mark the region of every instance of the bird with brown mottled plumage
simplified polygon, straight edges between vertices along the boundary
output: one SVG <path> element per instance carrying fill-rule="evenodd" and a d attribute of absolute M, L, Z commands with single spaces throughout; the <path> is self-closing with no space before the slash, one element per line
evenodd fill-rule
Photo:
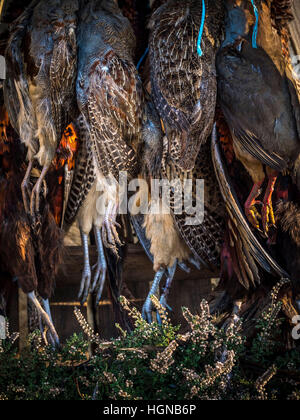
<path fill-rule="evenodd" d="M 140 188 L 140 194 L 145 194 L 148 200 L 148 190 L 151 196 L 151 204 L 146 215 L 132 215 L 132 221 L 138 237 L 153 265 L 156 275 L 143 309 L 143 317 L 151 323 L 152 317 L 152 308 L 151 295 L 155 295 L 163 277 L 166 276 L 166 283 L 161 299 L 162 305 L 167 308 L 167 300 L 177 267 L 189 272 L 187 264 L 191 263 L 199 270 L 203 267 L 215 268 L 220 266 L 220 257 L 225 231 L 225 207 L 214 171 L 211 155 L 209 142 L 203 145 L 202 152 L 198 155 L 194 170 L 187 173 L 174 164 L 168 153 L 168 141 L 162 130 L 160 119 L 152 101 L 148 98 L 143 129 L 143 144 L 141 177 L 148 182 L 148 188 L 144 191 Z M 170 187 L 169 192 L 171 198 L 159 196 L 158 201 L 161 206 L 162 211 L 155 215 L 151 209 L 155 195 L 151 187 L 155 181 L 160 180 Z M 199 180 L 204 180 L 204 188 L 205 192 L 203 196 L 199 187 Z M 190 208 L 188 197 L 188 182 L 192 187 L 190 191 L 191 195 Z M 137 201 L 144 202 L 143 196 L 137 195 Z"/>
<path fill-rule="evenodd" d="M 13 125 L 28 150 L 27 157 L 29 161 L 28 169 L 22 184 L 23 199 L 26 211 L 32 214 L 38 214 L 39 208 L 39 194 L 52 161 L 63 132 L 69 121 L 75 97 L 75 85 L 77 54 L 77 49 L 75 32 L 77 21 L 78 1 L 64 0 L 45 0 L 39 1 L 33 0 L 16 22 L 9 40 L 6 52 L 7 66 L 7 79 L 5 83 L 5 102 Z M 35 162 L 39 163 L 42 168 L 41 174 L 32 191 L 29 191 L 29 178 Z M 30 207 L 28 201 L 28 193 L 30 197 Z"/>
<path fill-rule="evenodd" d="M 192 170 L 201 147 L 205 143 L 212 131 L 215 112 L 217 89 L 215 61 L 216 54 L 220 44 L 223 31 L 224 16 L 223 1 L 217 0 L 187 0 L 183 2 L 179 0 L 169 0 L 156 10 L 153 14 L 150 21 L 150 59 L 152 94 L 155 105 L 163 122 L 169 143 L 169 153 L 175 164 L 185 171 Z M 200 37 L 200 29 L 204 19 L 203 35 Z M 202 51 L 200 55 L 200 47 Z"/>
<path fill-rule="evenodd" d="M 76 163 L 75 174 L 66 213 L 66 224 L 69 225 L 77 218 L 81 232 L 85 263 L 79 296 L 85 301 L 90 290 L 97 290 L 97 301 L 100 300 L 107 269 L 103 245 L 117 253 L 117 249 L 121 244 L 117 230 L 118 226 L 117 219 L 119 203 L 117 183 L 120 171 L 127 172 L 128 180 L 135 178 L 138 172 L 138 164 L 137 155 L 141 140 L 144 105 L 143 87 L 134 64 L 134 58 L 136 41 L 130 22 L 123 15 L 116 0 L 94 0 L 86 3 L 82 10 L 77 37 L 78 41 L 77 103 L 81 114 L 77 122 L 78 130 L 82 143 Z M 89 259 L 88 237 L 92 229 L 94 229 L 99 258 L 93 281 Z"/>

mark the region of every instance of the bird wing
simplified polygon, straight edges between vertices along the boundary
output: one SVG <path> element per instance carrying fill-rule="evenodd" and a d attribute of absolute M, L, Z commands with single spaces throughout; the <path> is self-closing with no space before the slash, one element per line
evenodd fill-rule
<path fill-rule="evenodd" d="M 180 179 L 183 187 L 187 180 L 192 181 L 193 185 L 192 194 L 192 202 L 194 207 L 199 200 L 198 192 L 195 187 L 197 180 L 205 180 L 204 193 L 203 213 L 192 215 L 187 214 L 185 207 L 182 214 L 177 214 L 175 210 L 176 206 L 174 192 L 171 193 L 171 207 L 175 224 L 181 236 L 194 255 L 194 257 L 204 265 L 214 267 L 219 266 L 221 249 L 224 238 L 225 226 L 225 208 L 215 175 L 211 159 L 210 148 L 209 142 L 203 146 L 202 151 L 198 156 L 194 170 L 190 173 L 186 173 L 176 166 L 172 165 L 171 174 L 167 168 L 163 175 L 170 180 L 176 179 Z M 191 217 L 195 223 L 188 223 L 188 217 Z M 188 198 L 183 194 L 183 200 Z"/>
<path fill-rule="evenodd" d="M 75 164 L 75 167 L 72 184 L 69 194 L 64 220 L 67 226 L 71 226 L 75 219 L 80 209 L 93 185 L 96 178 L 96 175 L 93 158 L 91 151 L 87 146 L 89 130 L 82 116 L 80 116 L 77 122 L 77 126 L 79 131 L 80 144 Z"/>
<path fill-rule="evenodd" d="M 143 103 L 143 94 L 142 85 L 135 68 L 133 64 L 121 59 L 110 49 L 101 60 L 96 63 L 90 78 L 90 85 L 87 104 L 88 121 L 90 122 L 90 130 L 91 134 L 90 139 L 95 161 L 99 171 L 105 176 L 112 175 L 118 180 L 119 171 L 126 171 L 132 176 L 136 176 L 137 166 L 136 152 L 140 146 L 142 127 Z"/>
<path fill-rule="evenodd" d="M 256 264 L 267 272 L 279 278 L 289 278 L 289 276 L 274 260 L 268 253 L 256 238 L 248 224 L 231 181 L 223 159 L 217 137 L 217 128 L 215 127 L 213 132 L 212 145 L 212 154 L 215 171 L 218 181 L 227 209 L 228 214 L 232 224 L 238 232 L 238 235 L 234 235 L 238 241 L 239 253 L 245 263 L 243 268 L 248 272 L 256 273 L 255 283 L 260 283 L 260 279 L 257 270 L 250 270 L 246 267 L 255 267 Z M 240 280 L 242 284 L 248 284 L 241 276 Z M 249 284 L 253 283 L 251 279 Z"/>
<path fill-rule="evenodd" d="M 256 49 L 254 54 L 252 47 L 245 40 L 241 53 L 232 47 L 226 48 L 220 52 L 217 58 L 219 101 L 225 117 L 235 141 L 239 142 L 247 152 L 264 164 L 278 171 L 286 169 L 293 158 L 297 148 L 297 141 L 291 127 L 293 126 L 290 100 L 285 75 L 281 75 L 267 54 L 260 48 Z"/>

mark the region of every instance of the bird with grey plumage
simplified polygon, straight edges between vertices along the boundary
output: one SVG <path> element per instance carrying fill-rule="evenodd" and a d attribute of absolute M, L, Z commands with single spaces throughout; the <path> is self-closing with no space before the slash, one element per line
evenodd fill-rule
<path fill-rule="evenodd" d="M 128 181 L 138 175 L 138 162 L 137 155 L 141 141 L 144 106 L 143 88 L 133 61 L 135 50 L 135 37 L 128 19 L 124 17 L 119 8 L 116 0 L 94 0 L 86 2 L 82 9 L 78 32 L 78 57 L 77 102 L 81 114 L 78 121 L 82 147 L 77 159 L 75 173 L 66 213 L 66 223 L 70 225 L 76 218 L 80 228 L 84 253 L 84 268 L 80 291 L 80 298 L 85 301 L 90 291 L 97 291 L 97 302 L 101 298 L 107 267 L 104 252 L 104 247 L 110 248 L 116 255 L 121 244 L 118 232 L 119 225 L 117 221 L 119 204 L 118 184 L 120 170 L 127 173 Z M 98 251 L 98 263 L 92 282 L 92 270 L 90 265 L 88 240 L 91 229 L 94 229 Z"/>
<path fill-rule="evenodd" d="M 300 151 L 300 107 L 295 82 L 292 77 L 290 69 L 282 51 L 282 41 L 279 33 L 275 26 L 274 13 L 274 4 L 280 1 L 261 0 L 254 3 L 248 0 L 238 1 L 226 0 L 227 15 L 226 38 L 217 56 L 218 86 L 218 94 L 219 102 L 233 137 L 233 145 L 236 156 L 247 170 L 252 178 L 254 185 L 244 205 L 245 213 L 250 223 L 257 229 L 262 228 L 264 236 L 268 236 L 270 227 L 276 227 L 275 219 L 272 205 L 272 196 L 279 172 L 294 171 L 298 167 L 294 165 Z M 263 200 L 259 200 L 265 179 L 268 181 Z M 263 207 L 260 215 L 257 209 L 259 205 Z M 280 12 L 279 18 L 283 16 Z"/>
<path fill-rule="evenodd" d="M 64 130 L 70 121 L 70 116 L 74 109 L 77 52 L 76 37 L 77 13 L 79 6 L 79 0 L 34 0 L 16 22 L 9 40 L 6 52 L 7 66 L 7 77 L 4 88 L 5 98 L 5 104 L 14 127 L 28 151 L 27 156 L 29 163 L 25 178 L 22 183 L 22 190 L 24 205 L 27 212 L 37 216 L 39 212 L 39 203 L 41 190 L 45 182 L 45 178 L 55 154 L 59 142 Z M 42 167 L 40 176 L 31 192 L 30 179 L 30 174 L 36 163 Z"/>
<path fill-rule="evenodd" d="M 216 54 L 221 42 L 224 21 L 223 0 L 187 0 L 183 2 L 179 0 L 168 0 L 153 13 L 150 22 L 150 37 L 149 46 L 152 92 L 153 100 L 164 125 L 169 143 L 169 153 L 175 164 L 185 171 L 192 170 L 201 147 L 211 134 L 214 120 L 217 91 L 215 60 Z"/>

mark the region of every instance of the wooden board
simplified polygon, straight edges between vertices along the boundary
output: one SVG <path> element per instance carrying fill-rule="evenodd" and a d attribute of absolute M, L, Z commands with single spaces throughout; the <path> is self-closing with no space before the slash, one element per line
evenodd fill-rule
<path fill-rule="evenodd" d="M 81 332 L 73 313 L 75 306 L 81 307 L 77 297 L 81 279 L 81 275 L 83 267 L 83 257 L 81 247 L 68 247 L 64 264 L 57 279 L 55 292 L 51 302 L 51 309 L 55 325 L 60 336 L 63 341 L 75 332 Z M 178 270 L 170 296 L 169 303 L 173 310 L 171 317 L 174 323 L 185 324 L 181 312 L 181 306 L 186 306 L 195 312 L 198 310 L 199 304 L 202 298 L 207 296 L 211 291 L 211 278 L 217 276 L 217 273 L 211 273 L 207 271 L 200 272 L 193 270 L 189 275 Z M 149 291 L 149 285 L 153 278 L 154 274 L 151 263 L 139 245 L 131 245 L 128 249 L 127 257 L 124 266 L 124 278 L 129 289 L 135 299 L 134 302 L 140 310 Z M 96 314 L 96 325 L 98 325 L 99 332 L 102 338 L 109 339 L 119 334 L 114 326 L 115 322 L 112 307 L 107 288 L 105 288 L 103 297 Z M 91 257 L 92 263 L 96 263 L 96 252 L 95 248 L 91 247 Z M 85 305 L 82 309 L 83 314 L 87 319 L 87 308 Z"/>

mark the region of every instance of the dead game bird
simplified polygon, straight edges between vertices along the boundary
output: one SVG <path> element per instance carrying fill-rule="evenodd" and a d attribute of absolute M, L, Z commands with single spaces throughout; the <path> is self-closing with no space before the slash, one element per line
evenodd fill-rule
<path fill-rule="evenodd" d="M 240 1 L 226 0 L 227 14 L 226 38 L 217 56 L 218 86 L 218 94 L 219 102 L 233 137 L 233 145 L 236 156 L 242 163 L 249 173 L 254 183 L 252 190 L 244 205 L 246 215 L 250 223 L 259 229 L 259 215 L 256 205 L 262 205 L 262 225 L 264 233 L 268 234 L 270 226 L 275 226 L 275 219 L 272 204 L 272 197 L 278 173 L 292 169 L 300 151 L 300 107 L 294 81 L 289 68 L 282 52 L 282 45 L 280 35 L 274 27 L 274 14 L 277 10 L 271 7 L 276 1 Z M 258 201 L 264 181 L 267 176 L 268 181 L 263 200 Z"/>
<path fill-rule="evenodd" d="M 68 125 L 75 97 L 75 88 L 77 49 L 75 31 L 77 23 L 77 13 L 79 5 L 77 0 L 44 0 L 33 1 L 16 22 L 7 46 L 6 54 L 7 64 L 7 79 L 5 83 L 5 103 L 13 126 L 28 149 L 27 157 L 29 164 L 22 185 L 23 201 L 27 212 L 38 213 L 40 192 L 47 173 L 53 159 L 64 129 Z M 29 191 L 29 177 L 36 161 L 42 168 L 41 174 L 32 191 Z M 30 207 L 28 200 L 30 194 Z"/>
<path fill-rule="evenodd" d="M 121 244 L 117 230 L 118 226 L 117 220 L 119 204 L 118 189 L 116 183 L 119 179 L 119 171 L 126 172 L 129 180 L 137 175 L 138 162 L 136 156 L 141 141 L 143 109 L 143 89 L 134 62 L 136 40 L 130 22 L 122 14 L 116 0 L 95 0 L 88 2 L 81 12 L 78 34 L 78 58 L 77 101 L 81 115 L 79 119 L 79 135 L 82 141 L 82 145 L 76 164 L 75 173 L 66 214 L 66 221 L 68 225 L 77 218 L 81 232 L 85 263 L 80 292 L 80 297 L 85 300 L 91 288 L 97 288 L 97 300 L 100 300 L 107 268 L 103 245 L 117 253 L 117 249 Z M 91 269 L 89 260 L 88 235 L 94 228 L 99 258 L 92 286 L 91 281 Z"/>
<path fill-rule="evenodd" d="M 211 134 L 214 120 L 217 91 L 215 60 L 216 54 L 221 41 L 224 20 L 223 1 L 217 0 L 169 0 L 156 10 L 153 14 L 150 21 L 150 39 L 149 43 L 152 92 L 154 102 L 164 126 L 169 143 L 169 153 L 174 163 L 185 171 L 192 170 L 201 147 Z"/>
<path fill-rule="evenodd" d="M 55 280 L 62 257 L 63 244 L 62 233 L 56 223 L 51 210 L 49 204 L 43 204 L 41 211 L 40 226 L 38 231 L 33 230 L 30 217 L 25 211 L 20 187 L 26 168 L 24 164 L 26 153 L 25 148 L 16 135 L 9 123 L 8 117 L 1 121 L 1 126 L 5 126 L 0 136 L 0 222 L 1 226 L 0 235 L 0 271 L 8 273 L 11 281 L 16 280 L 18 285 L 33 303 L 43 324 L 49 329 L 49 342 L 53 345 L 59 345 L 59 339 L 53 323 L 50 310 L 49 299 L 53 292 Z M 47 341 L 46 330 L 42 330 L 46 343 Z M 42 306 L 38 299 L 37 294 L 42 298 Z M 2 107 L 1 115 L 6 115 Z"/>
<path fill-rule="evenodd" d="M 199 270 L 203 267 L 213 268 L 220 266 L 220 257 L 225 231 L 225 208 L 214 172 L 211 156 L 209 142 L 203 146 L 202 152 L 198 156 L 194 170 L 187 173 L 181 170 L 170 158 L 168 152 L 168 141 L 161 129 L 160 120 L 153 104 L 149 100 L 146 113 L 147 117 L 143 131 L 142 178 L 147 180 L 150 188 L 151 180 L 163 180 L 170 183 L 170 203 L 164 202 L 165 198 L 160 195 L 159 200 L 162 210 L 159 214 L 148 213 L 144 216 L 140 215 L 131 217 L 140 241 L 149 257 L 153 262 L 153 268 L 156 273 L 154 281 L 143 308 L 143 315 L 150 323 L 152 319 L 152 307 L 151 296 L 155 295 L 164 276 L 167 278 L 163 293 L 161 297 L 161 304 L 167 309 L 167 300 L 173 281 L 177 266 L 186 271 L 188 270 L 187 264 L 191 263 Z M 191 201 L 194 208 L 194 214 L 190 214 L 189 209 L 185 208 L 187 196 L 184 196 L 184 185 L 190 181 L 193 186 L 191 193 Z M 196 180 L 205 180 L 205 191 L 203 203 L 201 202 L 201 212 L 198 206 L 201 195 L 195 187 Z M 180 211 L 178 205 L 179 200 L 182 200 Z"/>

